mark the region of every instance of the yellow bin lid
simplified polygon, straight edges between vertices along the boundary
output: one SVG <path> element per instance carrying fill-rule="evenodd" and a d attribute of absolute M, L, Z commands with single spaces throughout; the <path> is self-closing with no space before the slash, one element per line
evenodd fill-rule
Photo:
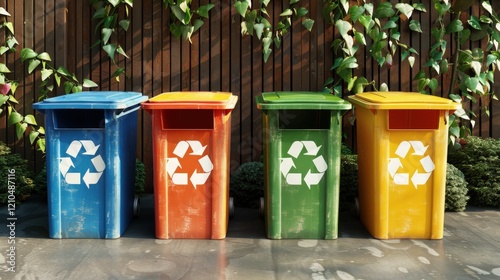
<path fill-rule="evenodd" d="M 461 104 L 453 101 L 449 99 L 436 96 L 412 92 L 367 92 L 348 97 L 349 101 L 354 104 L 364 108 L 379 110 L 402 109 L 436 110 L 456 110 L 461 108 Z"/>
<path fill-rule="evenodd" d="M 237 101 L 238 97 L 229 92 L 189 92 L 166 92 L 151 98 L 146 102 L 142 104 L 142 107 L 147 110 L 153 109 L 233 109 Z"/>

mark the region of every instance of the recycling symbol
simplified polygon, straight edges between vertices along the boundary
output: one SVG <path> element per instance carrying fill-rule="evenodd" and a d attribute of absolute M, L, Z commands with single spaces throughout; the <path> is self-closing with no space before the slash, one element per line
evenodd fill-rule
<path fill-rule="evenodd" d="M 395 152 L 398 157 L 392 158 L 389 159 L 388 169 L 391 177 L 396 185 L 409 185 L 410 177 L 410 172 L 406 173 L 405 171 L 401 172 L 400 169 L 407 170 L 403 166 L 400 159 L 405 159 L 408 155 L 409 151 L 413 148 L 413 152 L 412 155 L 422 157 L 419 161 L 421 166 L 425 172 L 419 172 L 417 167 L 413 173 L 411 177 L 411 181 L 415 188 L 418 188 L 419 185 L 425 185 L 431 175 L 433 170 L 435 169 L 435 165 L 429 155 L 425 156 L 424 155 L 428 147 L 424 145 L 421 141 L 402 141 L 399 145 Z"/>
<path fill-rule="evenodd" d="M 288 151 L 288 155 L 292 157 L 283 158 L 281 159 L 280 170 L 283 175 L 286 179 L 287 184 L 292 185 L 302 185 L 302 179 L 306 184 L 310 190 L 311 185 L 317 185 L 321 180 L 328 166 L 322 155 L 317 156 L 321 146 L 316 146 L 315 141 L 294 141 Z M 290 172 L 292 168 L 295 168 L 294 159 L 297 159 L 300 155 L 301 158 L 308 157 L 313 157 L 312 162 L 318 172 L 312 172 L 310 167 L 304 177 L 302 173 L 294 173 Z"/>
<path fill-rule="evenodd" d="M 61 157 L 59 165 L 59 169 L 67 184 L 74 185 L 80 185 L 82 178 L 87 188 L 90 189 L 90 185 L 97 184 L 99 181 L 106 166 L 104 161 L 100 155 L 96 155 L 98 148 L 99 150 L 100 145 L 95 145 L 93 141 L 89 140 L 73 140 L 66 151 L 66 154 L 70 157 Z M 79 172 L 70 172 L 70 168 L 76 168 L 72 160 L 78 157 L 79 159 L 84 158 L 89 158 L 94 168 L 93 171 L 89 167 L 83 175 Z M 83 153 L 79 155 L 83 148 Z M 82 162 L 81 160 L 77 162 Z"/>
<path fill-rule="evenodd" d="M 199 141 L 193 140 L 187 141 L 180 141 L 176 146 L 172 153 L 178 157 L 167 158 L 167 162 L 166 166 L 167 172 L 175 185 L 188 185 L 188 177 L 195 190 L 198 185 L 204 185 L 209 177 L 213 169 L 213 165 L 208 155 L 202 156 L 207 146 L 203 146 Z M 183 169 L 178 158 L 184 158 L 189 149 L 191 148 L 190 156 L 200 156 L 198 162 L 203 172 L 198 172 L 197 167 L 191 175 L 183 172 L 179 172 L 178 169 Z"/>

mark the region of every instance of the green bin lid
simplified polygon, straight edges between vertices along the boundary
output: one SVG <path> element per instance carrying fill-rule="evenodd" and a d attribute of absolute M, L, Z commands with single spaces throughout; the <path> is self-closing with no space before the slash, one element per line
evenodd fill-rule
<path fill-rule="evenodd" d="M 257 106 L 260 109 L 312 109 L 335 110 L 347 110 L 351 108 L 351 104 L 348 102 L 338 97 L 328 93 L 320 92 L 316 92 L 294 91 L 288 92 L 282 91 L 284 92 L 265 92 L 260 96 L 256 96 Z"/>
<path fill-rule="evenodd" d="M 358 106 L 370 109 L 378 109 L 382 110 L 393 109 L 404 109 L 437 110 L 455 110 L 461 107 L 461 104 L 456 103 L 449 99 L 436 96 L 411 92 L 367 92 L 348 97 L 349 101 Z"/>

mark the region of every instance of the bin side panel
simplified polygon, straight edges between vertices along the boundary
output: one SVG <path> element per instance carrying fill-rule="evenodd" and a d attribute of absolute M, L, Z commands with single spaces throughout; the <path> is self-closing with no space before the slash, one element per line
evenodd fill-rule
<path fill-rule="evenodd" d="M 116 238 L 122 235 L 133 219 L 133 206 L 134 198 L 137 128 L 137 112 L 136 110 L 119 117 L 115 116 L 118 111 L 108 110 L 106 114 L 106 160 L 109 170 L 106 174 L 106 211 L 105 215 L 106 219 L 106 238 Z"/>
<path fill-rule="evenodd" d="M 211 160 L 213 161 L 213 168 L 211 172 L 210 179 L 212 182 L 212 188 L 211 192 L 212 196 L 211 223 L 211 239 L 222 239 L 226 237 L 229 215 L 229 167 L 230 151 L 231 119 L 231 110 L 214 110 L 214 128 L 210 136 L 212 137 L 211 142 L 216 144 L 210 146 L 212 150 Z"/>

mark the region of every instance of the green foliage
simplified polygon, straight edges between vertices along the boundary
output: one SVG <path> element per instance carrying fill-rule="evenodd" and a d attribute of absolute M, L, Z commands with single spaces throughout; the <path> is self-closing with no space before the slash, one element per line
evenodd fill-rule
<path fill-rule="evenodd" d="M 344 82 L 347 86 L 347 90 L 356 93 L 363 92 L 367 86 L 375 86 L 375 81 L 368 81 L 366 77 L 354 76 L 353 70 L 359 67 L 356 55 L 358 51 L 364 48 L 368 48 L 370 54 L 380 67 L 391 68 L 397 51 L 401 53 L 401 61 L 407 60 L 412 68 L 417 51 L 413 48 L 400 42 L 400 33 L 399 28 L 402 23 L 409 24 L 410 30 L 421 32 L 420 24 L 414 20 L 407 22 L 415 11 L 425 11 L 425 7 L 418 3 L 412 5 L 404 3 L 398 3 L 394 5 L 387 1 L 376 5 L 367 1 L 362 1 L 362 4 L 350 6 L 348 0 L 324 0 L 324 17 L 338 30 L 340 37 L 332 43 L 333 50 L 337 57 L 331 68 L 337 76 L 328 80 L 325 85 L 332 88 L 335 95 L 341 96 Z M 388 90 L 385 83 L 379 86 L 381 91 Z"/>
<path fill-rule="evenodd" d="M 136 159 L 135 170 L 136 173 L 135 178 L 135 187 L 134 192 L 136 196 L 138 196 L 144 192 L 144 190 L 146 179 L 145 165 L 138 159 Z"/>
<path fill-rule="evenodd" d="M 9 186 L 15 186 L 15 192 L 13 193 L 15 197 L 15 203 L 18 204 L 27 199 L 34 190 L 35 185 L 33 179 L 33 175 L 27 165 L 27 161 L 23 159 L 17 154 L 11 154 L 11 150 L 4 143 L 0 142 L 0 171 L 2 182 L 0 185 L 0 205 L 8 204 Z M 11 180 L 9 185 L 9 171 L 16 170 L 11 174 L 15 174 L 15 180 Z"/>
<path fill-rule="evenodd" d="M 470 199 L 469 204 L 479 206 L 485 206 L 500 207 L 500 177 L 497 175 L 500 174 L 500 139 L 489 138 L 485 139 L 473 136 L 470 136 L 464 139 L 465 143 L 461 149 L 457 150 L 449 150 L 448 161 L 463 172 L 468 185 Z"/>
<path fill-rule="evenodd" d="M 445 208 L 448 211 L 463 212 L 466 208 L 469 198 L 467 195 L 468 190 L 467 187 L 467 183 L 462 172 L 457 168 L 451 164 L 447 163 L 446 180 L 445 206 Z"/>
<path fill-rule="evenodd" d="M 243 164 L 235 171 L 231 174 L 230 183 L 230 196 L 234 198 L 234 202 L 236 207 L 258 208 L 260 197 L 264 197 L 264 171 L 262 162 L 248 162 Z"/>
<path fill-rule="evenodd" d="M 192 34 L 198 30 L 204 24 L 203 20 L 209 18 L 209 12 L 215 5 L 211 3 L 206 4 L 201 6 L 196 9 L 192 9 L 192 5 L 190 0 L 182 0 L 178 1 L 170 0 L 163 0 L 164 7 L 170 10 L 170 19 L 169 28 L 171 33 L 174 37 L 179 38 L 182 36 L 185 40 L 189 40 L 190 43 Z"/>
<path fill-rule="evenodd" d="M 282 11 L 280 15 L 280 20 L 273 26 L 270 20 L 270 16 L 267 11 L 267 7 L 271 1 L 269 0 L 260 0 L 260 5 L 252 10 L 252 0 L 234 0 L 234 7 L 243 19 L 241 23 L 241 35 L 256 35 L 258 39 L 262 41 L 263 60 L 266 63 L 272 51 L 272 47 L 273 43 L 278 49 L 280 47 L 283 36 L 288 33 L 288 31 L 292 24 L 292 17 L 296 17 L 299 19 L 303 19 L 302 24 L 309 32 L 313 27 L 315 21 L 307 17 L 308 10 L 305 8 L 299 5 L 300 0 L 289 0 L 289 6 Z"/>
<path fill-rule="evenodd" d="M 339 210 L 345 210 L 352 209 L 355 198 L 358 197 L 358 186 L 359 182 L 358 171 L 358 156 L 354 154 L 342 154 L 341 157 L 341 162 L 339 192 Z"/>

